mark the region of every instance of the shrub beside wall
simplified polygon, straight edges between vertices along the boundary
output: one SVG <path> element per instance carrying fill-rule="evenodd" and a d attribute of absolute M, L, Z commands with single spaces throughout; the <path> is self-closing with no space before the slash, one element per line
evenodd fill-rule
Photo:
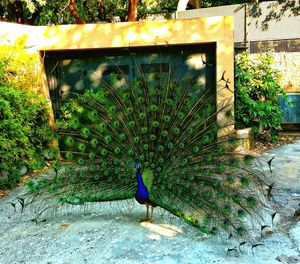
<path fill-rule="evenodd" d="M 281 94 L 285 95 L 285 94 L 280 85 L 280 75 L 278 71 L 273 68 L 274 61 L 271 53 L 258 54 L 251 58 L 250 58 L 248 53 L 245 52 L 236 56 L 235 69 L 235 119 L 237 123 L 236 125 L 238 129 L 249 127 L 253 127 L 254 135 L 257 135 L 259 130 L 258 127 L 259 121 L 264 129 L 272 134 L 274 140 L 276 138 L 276 134 L 281 128 L 282 111 L 278 104 L 278 95 Z"/>
<path fill-rule="evenodd" d="M 25 53 L 20 56 L 10 60 L 16 54 L 8 52 L 6 57 L 1 53 L 0 70 L 0 188 L 12 186 L 18 182 L 20 177 L 20 170 L 24 165 L 30 170 L 42 168 L 43 159 L 43 151 L 48 145 L 51 139 L 51 132 L 48 124 L 49 120 L 49 115 L 46 100 L 38 94 L 38 81 L 37 73 L 27 72 L 32 70 L 32 65 L 33 61 L 29 58 L 27 58 Z M 16 82 L 19 78 L 20 82 Z"/>
<path fill-rule="evenodd" d="M 9 46 L 4 45 L 0 47 L 0 60 L 2 72 L 1 77 L 5 84 L 9 86 L 14 87 L 18 89 L 24 89 L 30 92 L 36 93 L 40 91 L 41 85 L 41 79 L 38 73 L 38 69 L 39 61 L 38 53 L 29 54 L 22 48 L 16 48 Z"/>

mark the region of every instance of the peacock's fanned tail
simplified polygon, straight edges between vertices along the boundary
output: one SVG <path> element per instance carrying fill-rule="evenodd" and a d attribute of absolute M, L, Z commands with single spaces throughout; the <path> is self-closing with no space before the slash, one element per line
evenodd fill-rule
<path fill-rule="evenodd" d="M 170 66 L 155 73 L 144 72 L 140 64 L 136 62 L 137 79 L 130 81 L 120 68 L 118 74 L 111 75 L 110 81 L 102 81 L 99 89 L 76 96 L 69 103 L 72 109 L 67 119 L 60 122 L 60 127 L 58 131 L 60 150 L 52 149 L 49 154 L 54 157 L 59 155 L 65 159 L 76 163 L 60 168 L 58 163 L 53 164 L 54 177 L 50 179 L 45 178 L 28 182 L 27 186 L 31 193 L 38 195 L 46 194 L 56 198 L 63 203 L 80 204 L 87 202 L 108 201 L 133 198 L 137 187 L 134 164 L 140 164 L 141 172 L 146 169 L 152 171 L 154 176 L 150 196 L 151 201 L 206 233 L 214 233 L 220 228 L 238 236 L 245 234 L 247 227 L 244 220 L 247 216 L 258 217 L 257 210 L 264 205 L 260 192 L 262 184 L 261 175 L 253 170 L 253 158 L 247 155 L 242 155 L 234 152 L 237 143 L 234 134 L 218 135 L 218 131 L 233 125 L 231 110 L 225 101 L 215 105 L 216 97 L 215 89 L 208 89 L 201 85 L 192 76 L 178 77 L 176 70 Z M 217 118 L 220 112 L 226 113 L 223 120 Z"/>

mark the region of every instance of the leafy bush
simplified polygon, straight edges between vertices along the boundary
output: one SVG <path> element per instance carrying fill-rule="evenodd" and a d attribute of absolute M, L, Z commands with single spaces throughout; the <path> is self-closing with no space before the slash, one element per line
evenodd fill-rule
<path fill-rule="evenodd" d="M 17 77 L 8 78 L 9 74 L 7 70 L 8 61 L 2 60 L 0 63 L 0 179 L 5 174 L 9 181 L 0 181 L 0 188 L 11 186 L 15 185 L 19 180 L 20 174 L 20 168 L 25 165 L 29 170 L 38 169 L 43 161 L 43 157 L 42 153 L 44 148 L 47 147 L 51 139 L 51 132 L 48 124 L 49 120 L 49 116 L 48 107 L 46 101 L 33 90 L 33 85 L 28 91 L 22 86 L 26 83 L 22 81 L 19 83 L 13 81 Z M 32 69 L 24 69 L 24 74 L 21 76 L 31 76 L 25 72 Z"/>
<path fill-rule="evenodd" d="M 29 54 L 21 47 L 17 48 L 11 46 L 3 45 L 0 48 L 0 77 L 4 83 L 8 86 L 13 87 L 17 89 L 26 89 L 27 91 L 35 93 L 38 92 L 41 87 L 41 79 L 38 73 L 38 69 L 39 59 L 37 53 Z"/>
<path fill-rule="evenodd" d="M 276 134 L 281 128 L 282 111 L 278 103 L 278 95 L 281 94 L 286 95 L 279 84 L 280 73 L 272 67 L 274 61 L 271 53 L 260 54 L 256 55 L 251 59 L 248 53 L 244 52 L 236 57 L 235 70 L 235 116 L 237 128 L 253 127 L 254 135 L 258 135 L 258 124 L 261 122 L 263 129 L 270 132 L 273 136 L 273 139 L 276 139 Z"/>

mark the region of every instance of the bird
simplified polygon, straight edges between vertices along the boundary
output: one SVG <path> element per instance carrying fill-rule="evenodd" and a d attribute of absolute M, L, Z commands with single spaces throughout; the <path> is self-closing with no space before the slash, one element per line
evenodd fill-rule
<path fill-rule="evenodd" d="M 149 196 L 149 192 L 151 189 L 152 182 L 153 180 L 153 173 L 150 171 L 145 171 L 142 176 L 138 163 L 137 165 L 136 163 L 135 167 L 137 170 L 137 174 L 136 172 L 137 177 L 137 181 L 138 185 L 136 190 L 135 197 L 136 201 L 141 204 L 145 204 L 147 209 L 146 216 L 146 218 L 142 219 L 141 218 L 141 222 L 146 221 L 153 222 L 153 210 L 156 205 L 150 201 Z M 151 209 L 151 214 L 149 218 L 149 205 Z M 146 184 L 148 185 L 146 187 L 145 183 Z"/>
<path fill-rule="evenodd" d="M 50 148 L 48 155 L 52 161 L 53 176 L 49 177 L 43 176 L 36 179 L 29 179 L 26 184 L 27 192 L 34 197 L 51 197 L 61 204 L 80 205 L 91 202 L 101 202 L 134 199 L 139 203 L 146 206 L 146 217 L 141 221 L 153 221 L 153 211 L 156 206 L 164 209 L 206 234 L 215 234 L 223 231 L 236 237 L 244 236 L 249 229 L 247 217 L 260 219 L 259 210 L 264 206 L 262 172 L 255 169 L 255 158 L 247 154 L 242 154 L 236 151 L 238 143 L 235 132 L 231 128 L 234 123 L 231 106 L 227 101 L 216 102 L 216 88 L 198 82 L 198 79 L 188 73 L 178 74 L 176 67 L 170 65 L 143 71 L 143 64 L 135 62 L 136 77 L 132 80 L 116 65 L 116 71 L 111 73 L 108 79 L 101 80 L 99 88 L 88 89 L 82 94 L 73 94 L 69 101 L 65 103 L 64 115 L 55 126 L 55 133 L 59 146 Z"/>

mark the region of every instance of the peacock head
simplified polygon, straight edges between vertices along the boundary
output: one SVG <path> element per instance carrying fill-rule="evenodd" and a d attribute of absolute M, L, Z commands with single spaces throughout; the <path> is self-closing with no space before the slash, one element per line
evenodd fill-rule
<path fill-rule="evenodd" d="M 137 171 L 141 170 L 140 169 L 140 164 L 136 163 L 134 165 L 134 169 Z"/>

